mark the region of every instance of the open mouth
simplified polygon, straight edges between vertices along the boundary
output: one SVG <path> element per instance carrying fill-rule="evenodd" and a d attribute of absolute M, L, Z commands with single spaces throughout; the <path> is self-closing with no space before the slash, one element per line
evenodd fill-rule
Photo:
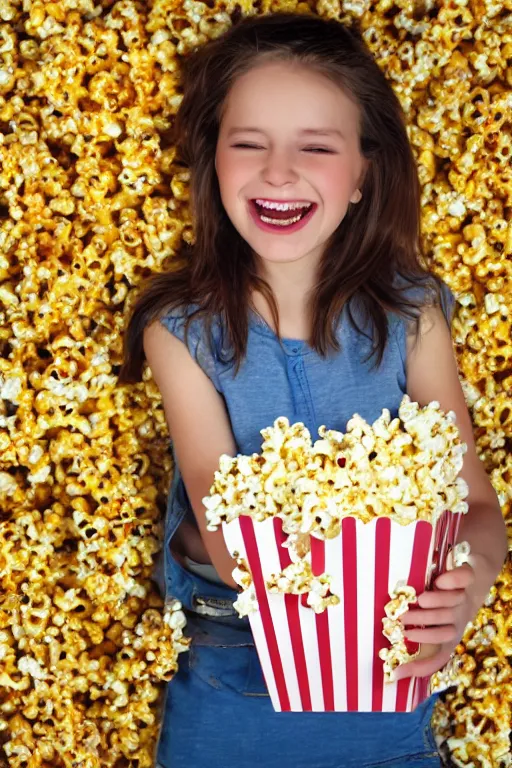
<path fill-rule="evenodd" d="M 309 219 L 316 208 L 316 204 L 308 202 L 292 202 L 288 203 L 268 202 L 254 199 L 249 201 L 251 212 L 255 220 L 263 229 L 275 231 L 287 231 L 294 230 L 305 223 Z"/>

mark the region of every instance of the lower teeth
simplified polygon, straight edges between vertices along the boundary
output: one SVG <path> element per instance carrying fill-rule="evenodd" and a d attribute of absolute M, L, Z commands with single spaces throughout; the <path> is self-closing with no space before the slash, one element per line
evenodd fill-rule
<path fill-rule="evenodd" d="M 283 220 L 281 219 L 273 219 L 268 217 L 264 215 L 260 215 L 261 220 L 266 223 L 279 226 L 287 226 L 297 222 L 301 219 L 301 215 L 288 219 Z"/>

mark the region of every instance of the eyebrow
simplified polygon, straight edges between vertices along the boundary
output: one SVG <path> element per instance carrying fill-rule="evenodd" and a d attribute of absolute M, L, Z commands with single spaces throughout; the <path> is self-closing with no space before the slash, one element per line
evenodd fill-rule
<path fill-rule="evenodd" d="M 343 139 L 345 139 L 344 135 L 337 129 L 332 129 L 326 128 L 316 129 L 310 128 L 312 129 L 303 129 L 299 132 L 301 135 L 330 136 L 337 136 Z M 228 133 L 228 138 L 236 133 L 264 133 L 264 130 L 253 127 L 232 127 Z"/>

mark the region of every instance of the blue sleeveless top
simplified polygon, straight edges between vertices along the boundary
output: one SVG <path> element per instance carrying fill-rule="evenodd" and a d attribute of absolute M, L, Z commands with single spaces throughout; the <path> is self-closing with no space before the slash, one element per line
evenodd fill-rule
<path fill-rule="evenodd" d="M 375 368 L 374 358 L 368 359 L 372 346 L 371 339 L 356 330 L 349 321 L 348 312 L 344 309 L 337 330 L 341 350 L 322 359 L 304 340 L 279 339 L 266 322 L 255 313 L 250 312 L 247 353 L 237 373 L 224 344 L 224 335 L 219 323 L 213 323 L 209 335 L 202 317 L 192 319 L 188 329 L 187 346 L 193 358 L 210 379 L 224 399 L 239 453 L 250 454 L 260 451 L 262 439 L 259 431 L 271 425 L 277 417 L 286 416 L 291 423 L 303 422 L 310 431 L 313 441 L 318 437 L 318 429 L 321 425 L 344 432 L 348 420 L 356 413 L 369 422 L 376 420 L 384 408 L 388 408 L 394 418 L 406 389 L 406 342 L 407 320 L 389 312 L 389 337 L 381 364 Z M 164 540 L 167 547 L 175 531 L 186 515 L 194 519 L 177 463 L 168 499 Z M 174 335 L 185 342 L 185 321 L 196 307 L 185 310 L 173 310 L 159 320 Z M 441 293 L 443 313 L 450 325 L 455 300 L 450 290 L 443 283 Z M 161 562 L 155 576 L 166 599 L 176 593 L 166 581 Z M 412 288 L 414 295 L 425 289 Z"/>

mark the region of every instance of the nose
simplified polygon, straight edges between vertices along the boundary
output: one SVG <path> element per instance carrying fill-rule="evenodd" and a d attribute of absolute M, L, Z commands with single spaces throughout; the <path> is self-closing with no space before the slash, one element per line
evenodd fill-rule
<path fill-rule="evenodd" d="M 262 180 L 267 183 L 273 186 L 283 186 L 286 184 L 296 182 L 298 177 L 291 154 L 285 150 L 273 149 L 265 153 L 265 162 L 262 171 Z"/>

